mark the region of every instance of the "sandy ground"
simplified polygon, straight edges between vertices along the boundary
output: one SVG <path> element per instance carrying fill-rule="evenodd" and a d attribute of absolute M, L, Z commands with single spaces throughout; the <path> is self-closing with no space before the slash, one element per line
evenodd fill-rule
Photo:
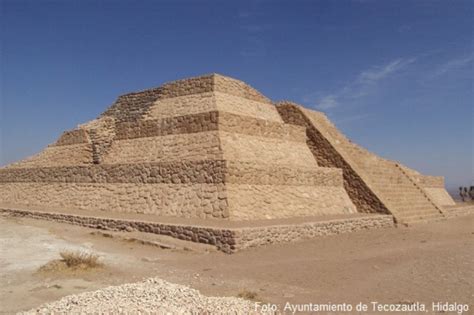
<path fill-rule="evenodd" d="M 93 290 L 107 286 L 136 281 L 150 277 L 158 277 L 171 282 L 188 285 L 207 295 L 224 296 L 235 296 L 245 290 L 257 293 L 259 300 L 283 306 L 286 302 L 295 303 L 353 303 L 377 301 L 382 303 L 421 302 L 431 306 L 432 302 L 469 303 L 473 311 L 474 291 L 474 216 L 467 216 L 445 221 L 402 228 L 366 231 L 317 239 L 290 244 L 276 245 L 249 250 L 229 255 L 199 247 L 190 246 L 191 250 L 175 249 L 166 249 L 124 240 L 120 237 L 105 237 L 95 230 L 70 225 L 30 219 L 0 218 L 0 311 L 8 314 L 28 309 L 70 294 Z M 38 273 L 37 269 L 50 260 L 59 258 L 59 252 L 66 249 L 80 249 L 97 253 L 107 267 L 94 271 L 71 273 Z"/>

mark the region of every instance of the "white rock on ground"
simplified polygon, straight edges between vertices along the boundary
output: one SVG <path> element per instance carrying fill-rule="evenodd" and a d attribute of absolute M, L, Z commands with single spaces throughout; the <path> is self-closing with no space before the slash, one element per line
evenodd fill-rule
<path fill-rule="evenodd" d="M 57 301 L 45 304 L 22 314 L 128 314 L 234 314 L 257 314 L 254 310 L 255 304 L 250 301 L 234 297 L 208 297 L 201 294 L 197 290 L 181 285 L 170 283 L 158 278 L 150 278 L 145 281 L 117 286 L 111 286 L 100 290 L 67 296 Z"/>

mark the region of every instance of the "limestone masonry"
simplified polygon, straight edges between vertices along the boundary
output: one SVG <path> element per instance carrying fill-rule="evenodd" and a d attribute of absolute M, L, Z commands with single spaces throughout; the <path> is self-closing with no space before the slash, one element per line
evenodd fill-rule
<path fill-rule="evenodd" d="M 157 88 L 120 96 L 115 103 L 96 119 L 63 133 L 57 141 L 35 156 L 0 169 L 0 204 L 23 208 L 64 209 L 107 213 L 113 218 L 115 213 L 132 213 L 171 217 L 237 221 L 280 219 L 334 215 L 342 216 L 360 213 L 393 215 L 397 222 L 411 223 L 423 220 L 444 218 L 445 206 L 453 206 L 454 202 L 445 190 L 443 178 L 422 175 L 396 162 L 381 158 L 352 143 L 333 125 L 323 113 L 310 110 L 290 102 L 274 103 L 244 82 L 215 74 L 205 76 L 172 82 Z M 266 242 L 260 236 L 246 242 Z"/>

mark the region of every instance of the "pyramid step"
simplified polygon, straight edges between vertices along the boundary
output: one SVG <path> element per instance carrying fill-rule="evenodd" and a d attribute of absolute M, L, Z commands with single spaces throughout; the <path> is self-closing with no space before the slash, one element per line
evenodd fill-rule
<path fill-rule="evenodd" d="M 412 209 L 415 210 L 432 209 L 434 208 L 432 204 L 428 203 L 408 203 L 393 201 L 394 200 L 390 201 L 389 199 L 389 201 L 392 205 L 395 208 L 403 210 L 408 210 Z"/>
<path fill-rule="evenodd" d="M 437 215 L 442 213 L 438 212 L 437 212 L 430 210 L 426 210 L 426 209 L 424 210 L 418 210 L 398 211 L 399 214 L 404 217 L 406 216 L 421 215 L 428 215 L 433 214 Z"/>
<path fill-rule="evenodd" d="M 401 215 L 401 219 L 404 221 L 416 220 L 423 219 L 427 219 L 442 218 L 443 216 L 443 215 L 439 213 L 435 214 L 426 214 L 410 215 L 404 216 L 406 215 Z"/>
<path fill-rule="evenodd" d="M 410 208 L 415 209 L 432 208 L 434 207 L 431 203 L 427 202 L 407 202 L 392 200 L 388 200 L 391 202 L 398 208 Z"/>
<path fill-rule="evenodd" d="M 418 193 L 406 193 L 400 192 L 402 193 L 379 193 L 383 196 L 388 198 L 392 198 L 409 199 L 415 199 L 420 198 L 426 196 L 422 194 L 417 192 Z"/>
<path fill-rule="evenodd" d="M 413 209 L 429 209 L 433 208 L 433 205 L 429 203 L 422 203 L 406 202 L 402 202 L 392 201 L 394 205 L 394 207 L 401 209 L 408 209 L 406 210 Z"/>
<path fill-rule="evenodd" d="M 418 190 L 406 190 L 406 191 L 399 189 L 394 189 L 392 190 L 378 190 L 378 192 L 384 195 L 389 196 L 417 196 L 424 195 Z"/>
<path fill-rule="evenodd" d="M 418 215 L 422 215 L 437 214 L 435 215 L 441 214 L 441 212 L 433 210 L 434 209 L 425 209 L 421 210 L 408 210 L 402 211 L 404 210 L 399 210 L 396 212 L 403 216 Z"/>
<path fill-rule="evenodd" d="M 442 216 L 437 216 L 439 217 L 428 217 L 412 219 L 407 219 L 403 218 L 402 221 L 405 224 L 409 225 L 421 223 L 427 223 L 432 222 L 445 220 L 446 218 Z"/>
<path fill-rule="evenodd" d="M 422 214 L 418 215 L 413 215 L 405 216 L 401 216 L 398 218 L 405 222 L 406 221 L 417 220 L 424 219 L 428 220 L 429 219 L 443 218 L 445 216 L 438 214 Z"/>
<path fill-rule="evenodd" d="M 440 213 L 437 209 L 433 208 L 424 208 L 418 209 L 402 208 L 394 209 L 396 208 L 393 209 L 398 213 L 403 214 L 410 214 L 415 213 L 413 214 L 424 213 L 426 214 L 431 213 Z"/>
<path fill-rule="evenodd" d="M 401 205 L 393 207 L 395 208 L 399 211 L 407 212 L 418 211 L 428 211 L 439 212 L 439 210 L 431 205 L 429 204 L 425 205 L 421 205 L 411 206 L 410 205 L 406 206 L 401 206 Z"/>
<path fill-rule="evenodd" d="M 431 203 L 427 200 L 420 199 L 410 200 L 399 199 L 391 198 L 384 198 L 381 200 L 385 200 L 397 206 L 402 208 L 405 207 L 433 207 L 432 203 Z"/>
<path fill-rule="evenodd" d="M 411 184 L 403 184 L 389 185 L 391 184 L 386 185 L 382 185 L 378 187 L 379 189 L 387 192 L 394 191 L 398 192 L 399 191 L 420 191 L 414 184 L 410 183 Z"/>

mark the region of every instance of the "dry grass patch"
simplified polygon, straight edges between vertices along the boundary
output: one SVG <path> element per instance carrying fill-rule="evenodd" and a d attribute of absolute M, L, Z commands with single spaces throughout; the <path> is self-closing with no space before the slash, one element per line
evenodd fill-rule
<path fill-rule="evenodd" d="M 59 252 L 61 257 L 62 257 L 62 261 L 66 264 L 67 267 L 72 268 L 80 268 L 85 269 L 96 268 L 102 266 L 102 262 L 99 262 L 99 257 L 95 254 L 78 251 L 74 252 L 70 251 Z"/>
<path fill-rule="evenodd" d="M 62 251 L 60 253 L 61 259 L 53 260 L 39 268 L 39 272 L 56 272 L 79 271 L 84 271 L 98 268 L 103 267 L 103 263 L 99 261 L 99 256 L 94 254 L 81 251 Z"/>
<path fill-rule="evenodd" d="M 258 295 L 258 293 L 244 289 L 240 292 L 239 292 L 237 296 L 240 298 L 253 301 L 260 301 L 260 299 Z"/>

